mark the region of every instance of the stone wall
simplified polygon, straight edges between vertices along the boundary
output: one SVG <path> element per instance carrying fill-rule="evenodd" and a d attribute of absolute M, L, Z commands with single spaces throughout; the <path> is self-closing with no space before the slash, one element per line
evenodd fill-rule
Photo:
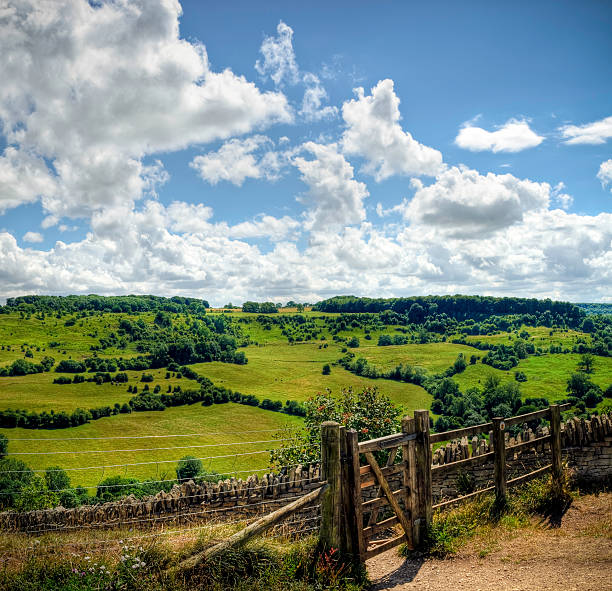
<path fill-rule="evenodd" d="M 58 508 L 24 513 L 8 512 L 0 513 L 0 528 L 31 532 L 116 526 L 147 527 L 170 523 L 185 523 L 220 520 L 235 520 L 269 512 L 319 486 L 320 477 L 318 465 L 308 468 L 298 466 L 277 474 L 252 475 L 244 480 L 233 478 L 214 483 L 189 481 L 173 487 L 171 491 L 140 499 L 131 496 L 116 502 L 83 506 L 73 509 Z M 433 454 L 432 485 L 434 503 L 493 485 L 493 457 L 485 455 L 493 451 L 487 439 L 465 438 L 436 449 Z M 604 480 L 612 478 L 612 415 L 603 415 L 586 420 L 574 417 L 562 425 L 563 458 L 576 477 L 582 480 Z M 536 440 L 549 434 L 547 426 L 533 430 L 526 427 L 514 436 L 506 435 L 508 480 L 550 463 L 550 444 Z M 308 509 L 292 518 L 295 523 L 316 514 L 317 509 Z M 377 496 L 378 486 L 363 488 L 364 501 Z M 389 478 L 391 489 L 396 490 L 402 486 L 400 474 Z M 483 459 L 466 465 L 460 461 L 477 456 Z M 532 440 L 532 445 L 521 445 Z M 513 451 L 511 446 L 522 446 Z"/>

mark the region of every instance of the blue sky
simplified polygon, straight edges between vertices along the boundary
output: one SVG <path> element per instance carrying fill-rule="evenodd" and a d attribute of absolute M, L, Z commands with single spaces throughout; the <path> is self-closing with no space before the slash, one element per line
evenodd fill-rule
<path fill-rule="evenodd" d="M 546 297 L 576 301 L 612 301 L 612 112 L 612 8 L 607 2 L 446 2 L 222 3 L 161 0 L 88 4 L 78 0 L 62 3 L 10 0 L 0 19 L 0 79 L 8 81 L 0 91 L 0 299 L 25 293 L 147 293 L 200 296 L 216 304 L 254 299 L 310 301 L 342 293 L 385 297 L 429 293 L 473 293 Z"/>

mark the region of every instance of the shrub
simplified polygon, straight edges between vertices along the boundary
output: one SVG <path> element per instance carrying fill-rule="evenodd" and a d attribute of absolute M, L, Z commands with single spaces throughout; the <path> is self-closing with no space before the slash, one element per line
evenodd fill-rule
<path fill-rule="evenodd" d="M 0 433 L 0 460 L 6 456 L 8 447 L 8 439 L 5 434 Z"/>
<path fill-rule="evenodd" d="M 33 476 L 28 483 L 23 486 L 15 499 L 14 504 L 16 510 L 21 512 L 51 508 L 55 506 L 59 503 L 59 498 L 55 492 L 48 490 L 45 480 L 38 476 Z"/>
<path fill-rule="evenodd" d="M 57 466 L 53 466 L 46 469 L 44 476 L 47 488 L 52 491 L 57 491 L 70 488 L 70 479 L 65 470 Z"/>
<path fill-rule="evenodd" d="M 322 372 L 323 375 L 330 375 L 331 373 L 331 368 L 329 364 L 325 364 L 323 367 Z"/>
<path fill-rule="evenodd" d="M 178 463 L 176 470 L 177 480 L 183 481 L 196 478 L 203 470 L 203 466 L 202 461 L 192 456 L 184 456 Z"/>

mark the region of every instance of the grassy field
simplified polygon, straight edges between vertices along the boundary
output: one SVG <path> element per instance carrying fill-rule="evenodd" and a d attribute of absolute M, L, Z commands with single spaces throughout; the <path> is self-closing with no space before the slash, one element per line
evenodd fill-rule
<path fill-rule="evenodd" d="M 401 363 L 421 367 L 432 373 L 441 373 L 454 363 L 459 353 L 463 353 L 468 361 L 472 354 L 484 355 L 472 347 L 462 345 L 440 342 L 442 343 L 413 344 L 379 347 L 375 345 L 363 346 L 353 350 L 357 357 L 363 357 L 380 369 L 391 369 Z"/>
<path fill-rule="evenodd" d="M 373 380 L 357 376 L 338 366 L 332 366 L 331 375 L 322 375 L 322 366 L 327 363 L 331 364 L 342 355 L 338 346 L 334 345 L 319 349 L 319 344 L 300 344 L 289 346 L 285 344 L 275 344 L 262 347 L 250 347 L 245 350 L 249 360 L 248 365 L 242 366 L 216 362 L 192 365 L 195 371 L 210 378 L 214 383 L 247 394 L 255 394 L 259 399 L 267 398 L 280 401 L 293 400 L 303 401 L 317 392 L 328 388 L 337 394 L 342 388 L 349 387 L 360 389 L 366 386 L 376 386 L 393 400 L 410 411 L 419 408 L 428 408 L 431 402 L 431 396 L 418 386 L 385 380 Z"/>
<path fill-rule="evenodd" d="M 591 335 L 582 332 L 569 329 L 565 330 L 557 329 L 552 329 L 545 327 L 538 327 L 522 326 L 520 330 L 515 333 L 502 332 L 494 335 L 477 335 L 465 337 L 467 342 L 475 342 L 479 341 L 494 344 L 513 344 L 514 341 L 520 338 L 519 334 L 526 331 L 530 336 L 526 339 L 533 342 L 536 347 L 550 347 L 550 345 L 560 345 L 571 350 L 572 346 L 577 343 L 580 339 L 587 343 L 591 343 Z"/>
<path fill-rule="evenodd" d="M 267 441 L 273 439 L 273 435 L 285 425 L 299 425 L 301 419 L 244 405 L 228 403 L 206 407 L 196 404 L 189 406 L 169 408 L 160 412 L 142 412 L 103 418 L 75 428 L 56 430 L 0 429 L 9 439 L 9 454 L 26 453 L 34 455 L 13 455 L 35 469 L 44 469 L 50 466 L 59 465 L 67 469 L 73 484 L 94 485 L 104 478 L 115 475 L 160 479 L 174 478 L 176 463 L 183 456 L 190 455 L 200 458 L 266 450 L 274 447 L 275 443 L 252 443 L 240 446 L 239 442 Z M 254 453 L 243 456 L 203 460 L 205 469 L 220 472 L 248 471 L 268 467 L 269 453 Z M 100 468 L 100 466 L 153 462 L 148 464 L 113 468 Z M 121 437 L 117 439 L 70 439 L 75 438 L 104 438 Z M 130 439 L 132 435 L 141 437 L 155 435 L 151 438 Z M 190 448 L 185 446 L 207 446 L 199 448 Z M 185 438 L 186 434 L 199 434 Z M 183 449 L 156 449 L 155 448 L 178 448 Z"/>
<path fill-rule="evenodd" d="M 537 357 L 531 357 L 520 361 L 517 367 L 510 371 L 502 371 L 480 363 L 468 366 L 463 373 L 455 375 L 453 379 L 459 384 L 462 391 L 472 387 L 482 387 L 488 375 L 496 375 L 503 381 L 514 381 L 514 371 L 523 371 L 527 377 L 527 381 L 519 384 L 523 398 L 532 397 L 545 397 L 552 401 L 561 399 L 567 396 L 566 388 L 567 380 L 576 370 L 581 355 L 573 354 L 554 354 Z M 612 383 L 612 358 L 595 357 L 594 371 L 589 377 L 593 382 L 604 389 Z"/>
<path fill-rule="evenodd" d="M 61 375 L 72 378 L 74 374 L 52 372 L 16 377 L 0 377 L 0 408 L 5 409 L 11 408 L 39 411 L 48 410 L 63 411 L 72 411 L 78 408 L 88 409 L 118 403 L 122 404 L 129 401 L 133 394 L 127 391 L 128 385 L 137 386 L 140 393 L 145 384 L 140 381 L 143 372 L 154 376 L 154 381 L 147 384 L 152 392 L 156 385 L 160 385 L 162 394 L 167 392 L 168 386 L 172 388 L 179 386 L 183 389 L 198 389 L 199 385 L 195 381 L 177 377 L 173 373 L 168 379 L 164 379 L 168 370 L 164 369 L 137 371 L 126 371 L 129 380 L 127 384 L 118 384 L 106 383 L 98 385 L 92 382 L 77 384 L 54 384 L 53 380 Z"/>

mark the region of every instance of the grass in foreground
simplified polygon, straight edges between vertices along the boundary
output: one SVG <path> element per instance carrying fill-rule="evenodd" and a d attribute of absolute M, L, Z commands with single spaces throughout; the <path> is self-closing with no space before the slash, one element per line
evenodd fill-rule
<path fill-rule="evenodd" d="M 165 540 L 150 538 L 143 540 L 129 537 L 131 533 L 115 531 L 48 536 L 39 542 L 29 543 L 24 534 L 9 534 L 1 544 L 4 561 L 0 569 L 0 591 L 44 591 L 109 590 L 128 589 L 138 591 L 234 590 L 239 591 L 269 590 L 274 591 L 317 591 L 322 589 L 356 591 L 363 589 L 366 582 L 363 572 L 352 574 L 344 562 L 333 554 L 318 555 L 315 537 L 298 540 L 265 538 L 252 542 L 245 547 L 231 550 L 190 572 L 176 574 L 166 573 L 167 569 L 192 553 L 228 537 L 243 525 L 219 525 L 204 529 L 189 531 Z M 125 533 L 128 537 L 119 539 Z"/>

